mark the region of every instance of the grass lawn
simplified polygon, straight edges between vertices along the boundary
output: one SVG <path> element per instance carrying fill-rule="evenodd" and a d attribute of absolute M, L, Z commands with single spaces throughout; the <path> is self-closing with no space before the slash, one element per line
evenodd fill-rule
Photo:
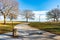
<path fill-rule="evenodd" d="M 51 32 L 51 33 L 60 34 L 60 23 L 55 23 L 51 22 L 53 23 L 49 22 L 30 22 L 30 24 L 29 25 L 35 28 L 39 28 L 38 29 Z M 8 21 L 10 22 L 6 22 L 6 24 L 3 24 L 2 20 L 0 23 L 0 34 L 8 32 L 11 32 L 13 28 L 12 26 L 12 22 Z M 25 22 L 14 21 L 13 23 L 13 27 L 14 26 L 18 24 L 23 23 Z"/>
<path fill-rule="evenodd" d="M 59 34 L 60 36 L 60 23 L 59 22 L 55 23 L 57 22 L 30 22 L 30 24 L 29 25 L 33 27 L 37 28 L 41 30 L 47 31 L 52 33 Z"/>
<path fill-rule="evenodd" d="M 2 23 L 0 20 L 0 34 L 8 32 L 11 32 L 13 28 L 12 26 L 12 22 L 6 22 L 6 23 L 5 25 L 2 20 Z M 14 26 L 21 23 L 21 22 L 14 21 L 13 23 L 13 27 Z"/>

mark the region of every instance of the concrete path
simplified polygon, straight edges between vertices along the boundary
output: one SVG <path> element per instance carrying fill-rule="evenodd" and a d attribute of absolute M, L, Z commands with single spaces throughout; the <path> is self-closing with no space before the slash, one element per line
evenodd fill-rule
<path fill-rule="evenodd" d="M 12 32 L 10 32 L 3 34 L 0 35 L 0 40 L 56 40 L 60 40 L 59 38 L 60 36 L 59 36 L 55 34 L 50 33 L 45 31 L 39 30 L 35 28 L 28 26 L 30 25 L 24 24 L 19 24 L 14 27 L 17 28 L 17 34 L 20 36 L 17 38 L 12 38 L 11 35 L 12 37 Z M 58 36 L 58 39 L 57 38 Z"/>
<path fill-rule="evenodd" d="M 29 30 L 38 30 L 38 29 L 28 26 L 30 25 L 24 24 L 19 24 L 14 27 L 18 29 Z"/>

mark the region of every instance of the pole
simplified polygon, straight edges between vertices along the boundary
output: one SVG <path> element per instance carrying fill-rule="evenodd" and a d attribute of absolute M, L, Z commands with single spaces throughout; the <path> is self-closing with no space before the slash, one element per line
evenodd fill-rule
<path fill-rule="evenodd" d="M 39 23 L 40 21 L 40 14 L 39 16 Z"/>

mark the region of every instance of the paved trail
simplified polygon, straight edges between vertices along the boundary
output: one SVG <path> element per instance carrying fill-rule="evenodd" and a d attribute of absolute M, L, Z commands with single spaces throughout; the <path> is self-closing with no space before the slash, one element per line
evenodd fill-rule
<path fill-rule="evenodd" d="M 14 27 L 18 29 L 29 30 L 38 30 L 38 29 L 28 26 L 30 25 L 24 24 L 19 24 Z"/>
<path fill-rule="evenodd" d="M 19 24 L 14 27 L 17 28 L 17 34 L 20 36 L 17 38 L 13 38 L 11 37 L 12 33 L 12 32 L 7 33 L 3 34 L 0 35 L 0 40 L 60 40 L 59 39 L 60 36 L 59 36 L 55 34 L 50 33 L 45 31 L 39 30 L 35 28 L 28 26 L 30 25 L 24 24 Z M 9 35 L 10 35 L 10 36 L 9 37 Z M 57 38 L 58 36 L 58 39 Z"/>

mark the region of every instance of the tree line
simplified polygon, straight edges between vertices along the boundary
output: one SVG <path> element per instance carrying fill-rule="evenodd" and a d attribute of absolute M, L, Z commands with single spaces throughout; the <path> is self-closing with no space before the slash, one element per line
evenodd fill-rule
<path fill-rule="evenodd" d="M 51 21 L 58 22 L 59 22 L 60 16 L 60 12 L 59 5 L 56 6 L 58 7 L 51 10 L 50 9 L 47 13 L 47 19 L 50 20 L 51 18 Z"/>
<path fill-rule="evenodd" d="M 20 14 L 19 11 L 20 13 L 18 6 L 19 5 L 17 1 L 15 0 L 0 0 L 0 16 L 1 14 L 4 18 L 4 24 L 6 24 L 6 18 L 10 18 L 10 21 L 12 21 L 12 19 L 16 19 L 18 15 L 22 15 L 25 19 L 26 17 L 26 22 L 28 22 L 28 19 L 34 19 L 35 15 L 34 17 L 35 14 L 31 11 L 33 10 L 23 10 Z M 47 15 L 47 19 L 50 20 L 50 19 L 54 21 L 54 22 L 58 22 L 60 17 L 60 9 L 58 8 L 60 6 L 56 6 L 58 7 L 51 10 L 48 11 L 46 15 Z"/>
<path fill-rule="evenodd" d="M 0 16 L 1 14 L 4 18 L 4 24 L 6 24 L 6 18 L 10 18 L 10 22 L 12 19 L 16 19 L 19 14 L 23 16 L 24 16 L 25 19 L 26 17 L 26 22 L 28 22 L 28 19 L 33 19 L 34 14 L 33 14 L 31 10 L 23 10 L 25 11 L 21 12 L 21 14 L 19 13 L 18 2 L 15 0 L 0 0 Z"/>
<path fill-rule="evenodd" d="M 33 19 L 34 15 L 32 11 L 30 10 L 24 10 L 23 12 L 19 13 L 18 2 L 15 0 L 0 0 L 0 17 L 2 15 L 4 18 L 4 24 L 6 24 L 6 18 L 10 18 L 10 21 L 12 21 L 13 33 L 13 38 L 15 35 L 14 34 L 15 30 L 13 25 L 13 21 L 11 20 L 16 19 L 17 19 L 18 15 L 20 15 L 24 16 L 25 19 L 26 17 L 26 22 L 28 22 L 28 19 Z"/>
<path fill-rule="evenodd" d="M 4 18 L 4 24 L 6 24 L 6 18 L 10 18 L 10 21 L 12 21 L 13 24 L 13 21 L 11 20 L 16 19 L 17 19 L 18 15 L 22 15 L 25 19 L 26 17 L 26 22 L 28 22 L 28 19 L 34 19 L 35 15 L 34 17 L 35 14 L 31 11 L 33 10 L 25 10 L 20 13 L 19 14 L 18 2 L 15 0 L 0 0 L 0 17 L 2 15 Z M 54 20 L 55 23 L 55 21 L 58 22 L 59 21 L 60 15 L 60 9 L 58 8 L 54 8 L 56 9 L 49 10 L 46 15 L 47 15 L 47 19 L 49 20 L 50 19 Z M 13 33 L 14 35 L 14 30 Z M 14 28 L 13 27 L 13 29 L 14 29 Z"/>

